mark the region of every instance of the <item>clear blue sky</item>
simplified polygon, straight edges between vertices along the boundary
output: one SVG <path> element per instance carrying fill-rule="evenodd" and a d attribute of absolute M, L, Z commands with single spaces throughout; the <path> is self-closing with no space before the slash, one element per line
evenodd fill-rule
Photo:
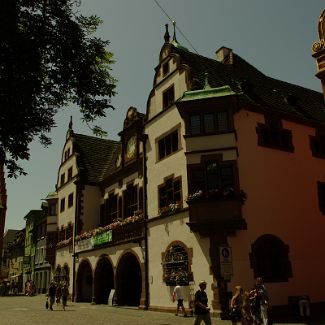
<path fill-rule="evenodd" d="M 214 58 L 216 50 L 222 46 L 230 47 L 236 53 L 268 76 L 319 91 L 321 90 L 320 81 L 315 77 L 316 69 L 315 62 L 311 55 L 311 45 L 318 40 L 317 27 L 318 19 L 324 8 L 324 0 L 201 0 L 157 0 L 201 55 Z M 113 75 L 118 79 L 117 94 L 111 103 L 116 107 L 116 111 L 108 111 L 108 117 L 97 122 L 108 132 L 108 138 L 118 139 L 117 133 L 121 131 L 127 109 L 131 106 L 137 107 L 139 111 L 145 113 L 147 99 L 153 83 L 154 69 L 158 63 L 158 55 L 163 43 L 164 25 L 169 22 L 165 15 L 153 0 L 83 0 L 79 9 L 84 15 L 96 14 L 103 20 L 103 24 L 98 32 L 98 36 L 111 42 L 109 48 L 114 54 L 116 61 L 113 67 Z M 92 134 L 82 123 L 75 107 L 72 107 L 61 112 L 57 117 L 57 126 L 51 133 L 53 144 L 48 148 L 43 148 L 36 140 L 31 146 L 31 160 L 22 164 L 29 176 L 21 176 L 16 180 L 7 178 L 8 208 L 6 222 L 6 229 L 21 229 L 25 226 L 23 217 L 32 209 L 39 209 L 43 198 L 51 191 L 55 190 L 56 179 L 70 114 L 73 116 L 73 128 L 76 133 Z M 191 50 L 191 47 L 178 31 L 177 40 Z M 170 35 L 173 30 L 170 23 Z"/>

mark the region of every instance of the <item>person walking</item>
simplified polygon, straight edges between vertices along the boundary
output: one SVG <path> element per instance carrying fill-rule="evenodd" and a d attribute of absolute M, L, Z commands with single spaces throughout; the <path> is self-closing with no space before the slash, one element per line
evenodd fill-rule
<path fill-rule="evenodd" d="M 236 325 L 237 323 L 242 321 L 242 315 L 243 295 L 243 290 L 241 286 L 236 286 L 234 290 L 232 298 L 230 304 L 230 316 L 232 323 L 232 325 Z"/>
<path fill-rule="evenodd" d="M 195 294 L 195 299 L 194 303 L 195 309 L 195 317 L 193 325 L 200 325 L 202 320 L 203 320 L 206 325 L 211 325 L 210 309 L 208 306 L 208 300 L 207 295 L 205 291 L 207 285 L 206 281 L 200 281 L 199 284 L 199 288 L 200 288 Z"/>
<path fill-rule="evenodd" d="M 61 290 L 61 296 L 62 300 L 63 310 L 65 310 L 65 308 L 67 305 L 67 300 L 69 295 L 69 291 L 68 287 L 66 283 L 65 282 Z"/>
<path fill-rule="evenodd" d="M 180 309 L 182 310 L 183 314 L 184 317 L 188 317 L 187 316 L 183 303 L 184 299 L 184 291 L 182 286 L 178 283 L 177 284 L 174 289 L 173 294 L 173 296 L 177 302 L 177 304 L 175 316 L 178 316 L 178 313 Z"/>
<path fill-rule="evenodd" d="M 61 302 L 61 298 L 62 290 L 60 283 L 57 287 L 56 292 L 56 303 L 58 307 Z"/>
<path fill-rule="evenodd" d="M 53 306 L 55 301 L 56 291 L 56 286 L 54 282 L 51 282 L 50 286 L 48 290 L 49 304 L 49 310 L 53 311 Z"/>
<path fill-rule="evenodd" d="M 256 280 L 255 289 L 256 287 L 257 294 L 259 298 L 260 306 L 260 313 L 263 325 L 268 325 L 268 310 L 270 306 L 269 305 L 269 295 L 267 290 L 265 286 L 261 277 L 257 277 Z"/>

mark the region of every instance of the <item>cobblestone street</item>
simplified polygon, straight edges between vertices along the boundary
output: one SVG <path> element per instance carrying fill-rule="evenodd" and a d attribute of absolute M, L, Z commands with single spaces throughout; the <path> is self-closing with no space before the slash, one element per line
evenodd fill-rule
<path fill-rule="evenodd" d="M 42 325 L 46 324 L 83 325 L 87 324 L 106 325 L 175 325 L 188 325 L 193 323 L 193 317 L 186 318 L 167 313 L 143 311 L 137 309 L 129 308 L 112 307 L 105 305 L 92 305 L 88 303 L 75 303 L 69 302 L 66 312 L 62 310 L 62 306 L 54 306 L 54 311 L 52 312 L 45 309 L 45 303 L 46 299 L 44 295 L 33 296 L 35 297 L 18 296 L 0 297 L 0 313 L 1 317 L 0 322 L 1 325 L 16 325 L 25 324 Z M 213 319 L 212 324 L 231 325 L 231 321 L 226 321 Z M 309 322 L 307 323 L 300 323 L 300 325 L 307 324 L 323 325 L 322 323 L 316 322 Z M 293 322 L 289 325 L 295 325 Z M 275 324 L 280 325 L 280 323 Z"/>

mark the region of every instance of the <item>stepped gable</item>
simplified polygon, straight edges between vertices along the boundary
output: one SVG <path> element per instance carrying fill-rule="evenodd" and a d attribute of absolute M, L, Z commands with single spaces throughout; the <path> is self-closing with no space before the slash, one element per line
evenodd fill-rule
<path fill-rule="evenodd" d="M 119 148 L 120 144 L 118 141 L 110 140 L 79 134 L 74 133 L 73 136 L 74 150 L 78 155 L 77 159 L 77 163 L 80 175 L 82 177 L 83 181 L 89 184 L 96 184 L 103 180 L 106 175 L 110 174 L 114 167 L 114 157 L 116 156 L 116 152 Z"/>
<path fill-rule="evenodd" d="M 238 94 L 241 107 L 252 108 L 263 112 L 276 111 L 296 119 L 307 121 L 325 123 L 325 111 L 324 102 L 322 94 L 316 91 L 275 79 L 267 76 L 236 54 L 231 51 L 231 61 L 222 62 L 193 53 L 181 47 L 170 44 L 172 53 L 179 54 L 181 63 L 190 67 L 190 73 L 192 81 L 192 90 L 203 89 L 205 84 L 205 73 L 207 73 L 209 85 L 213 88 L 229 85 L 233 91 Z"/>

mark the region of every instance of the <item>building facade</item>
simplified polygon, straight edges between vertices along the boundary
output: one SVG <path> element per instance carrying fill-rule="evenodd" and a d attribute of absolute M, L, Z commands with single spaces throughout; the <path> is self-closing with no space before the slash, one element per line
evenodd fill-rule
<path fill-rule="evenodd" d="M 186 308 L 191 309 L 198 282 L 202 279 L 208 282 L 207 292 L 213 313 L 226 317 L 231 289 L 240 283 L 246 290 L 252 289 L 255 277 L 261 276 L 269 289 L 273 305 L 287 305 L 289 297 L 304 294 L 309 295 L 313 303 L 324 302 L 325 297 L 317 282 L 325 270 L 325 256 L 320 243 L 325 223 L 324 140 L 322 134 L 325 124 L 324 100 L 320 93 L 266 76 L 228 48 L 223 47 L 216 51 L 216 60 L 192 53 L 178 43 L 175 36 L 171 41 L 166 28 L 165 41 L 161 49 L 154 77 L 153 87 L 148 97 L 146 114 L 140 114 L 134 106 L 128 109 L 119 141 L 104 140 L 74 133 L 71 121 L 57 178 L 58 212 L 58 237 L 55 274 L 59 280 L 68 282 L 74 300 L 106 304 L 114 293 L 114 303 L 155 310 L 174 311 L 174 305 L 170 298 L 177 281 L 186 288 Z"/>

